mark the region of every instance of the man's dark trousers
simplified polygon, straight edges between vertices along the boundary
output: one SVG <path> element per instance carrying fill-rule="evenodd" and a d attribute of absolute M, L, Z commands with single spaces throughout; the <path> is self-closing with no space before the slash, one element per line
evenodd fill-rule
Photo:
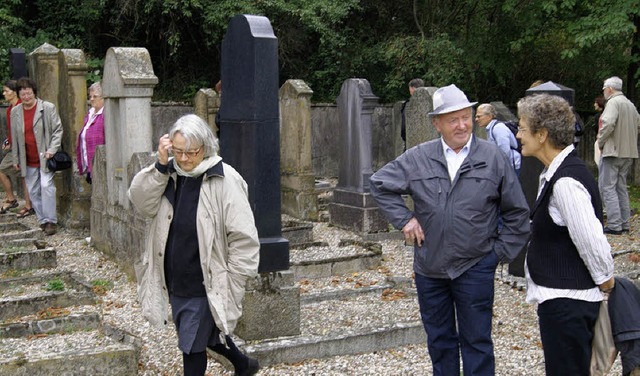
<path fill-rule="evenodd" d="M 455 279 L 441 279 L 425 277 L 416 273 L 416 285 L 422 321 L 427 334 L 427 343 L 433 366 L 433 376 L 460 375 L 460 351 L 462 354 L 464 376 L 478 375 L 483 376 L 491 376 L 495 374 L 495 361 L 491 337 L 492 319 L 492 310 L 494 298 L 494 279 L 498 258 L 493 250 L 471 268 Z M 456 328 L 456 315 L 458 319 L 459 334 Z"/>

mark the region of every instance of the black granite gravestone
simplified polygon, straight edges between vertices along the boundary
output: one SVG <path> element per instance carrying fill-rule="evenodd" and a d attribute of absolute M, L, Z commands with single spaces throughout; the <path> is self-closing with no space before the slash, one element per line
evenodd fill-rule
<path fill-rule="evenodd" d="M 18 48 L 9 48 L 10 61 L 11 79 L 17 80 L 22 77 L 26 77 L 27 75 L 26 58 L 24 49 Z"/>
<path fill-rule="evenodd" d="M 527 96 L 530 95 L 545 93 L 559 96 L 563 98 L 573 107 L 575 100 L 575 93 L 574 89 L 549 81 L 540 85 L 527 89 L 525 93 Z"/>
<path fill-rule="evenodd" d="M 249 198 L 254 214 L 261 244 L 259 272 L 264 273 L 289 269 L 289 242 L 282 237 L 281 225 L 280 148 L 279 119 L 278 42 L 268 19 L 262 16 L 244 15 L 236 15 L 230 22 L 222 44 L 222 55 L 221 72 L 223 97 L 219 112 L 221 155 L 224 160 L 238 170 L 248 184 Z"/>

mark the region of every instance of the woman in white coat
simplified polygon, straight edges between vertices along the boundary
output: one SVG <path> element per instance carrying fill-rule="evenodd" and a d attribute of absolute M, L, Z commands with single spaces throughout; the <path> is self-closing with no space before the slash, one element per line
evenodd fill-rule
<path fill-rule="evenodd" d="M 145 317 L 156 326 L 166 325 L 169 321 L 167 315 L 169 303 L 179 339 L 179 348 L 183 353 L 184 375 L 204 375 L 207 364 L 206 349 L 212 350 L 226 357 L 235 366 L 235 375 L 254 375 L 259 369 L 258 361 L 248 357 L 237 348 L 230 337 L 242 312 L 242 300 L 247 279 L 256 275 L 259 261 L 259 240 L 248 198 L 246 183 L 236 170 L 224 163 L 218 155 L 218 141 L 205 121 L 195 115 L 185 115 L 177 120 L 169 132 L 159 139 L 156 163 L 140 171 L 133 179 L 128 194 L 133 205 L 143 214 L 152 218 L 151 228 L 142 258 L 135 264 L 139 297 Z"/>

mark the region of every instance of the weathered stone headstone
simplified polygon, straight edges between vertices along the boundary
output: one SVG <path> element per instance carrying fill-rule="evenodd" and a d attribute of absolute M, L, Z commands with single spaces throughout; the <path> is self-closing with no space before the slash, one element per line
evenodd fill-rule
<path fill-rule="evenodd" d="M 403 153 L 405 149 L 405 143 L 402 139 L 401 133 L 402 131 L 402 108 L 404 104 L 404 101 L 398 101 L 393 104 L 392 116 L 393 132 L 393 142 L 392 142 L 394 154 L 396 157 Z M 387 162 L 391 160 L 393 159 L 388 159 Z"/>
<path fill-rule="evenodd" d="M 51 44 L 44 43 L 29 54 L 29 75 L 36 83 L 38 87 L 38 97 L 52 103 L 59 108 L 58 98 L 59 92 L 59 62 L 58 57 L 59 49 Z"/>
<path fill-rule="evenodd" d="M 388 230 L 388 224 L 379 211 L 369 192 L 369 179 L 372 174 L 372 153 L 371 124 L 373 111 L 379 99 L 372 92 L 369 82 L 365 79 L 348 79 L 343 82 L 340 94 L 337 99 L 340 121 L 340 131 L 339 135 L 340 149 L 340 159 L 338 183 L 333 193 L 333 201 L 329 206 L 329 211 L 332 223 L 339 227 L 361 233 L 368 233 Z"/>
<path fill-rule="evenodd" d="M 517 121 L 518 119 L 516 115 L 511 112 L 511 111 L 503 102 L 499 101 L 490 102 L 490 104 L 494 107 L 497 112 L 497 119 L 507 121 Z"/>
<path fill-rule="evenodd" d="M 221 96 L 212 89 L 210 88 L 201 88 L 196 94 L 193 101 L 194 105 L 194 113 L 207 122 L 215 134 L 218 134 L 218 127 L 215 121 L 216 116 L 219 110 L 221 100 Z"/>
<path fill-rule="evenodd" d="M 313 92 L 303 80 L 287 80 L 280 90 L 281 138 L 280 146 L 281 156 L 282 211 L 298 219 L 317 221 L 318 217 L 317 198 L 315 191 L 315 178 L 312 165 L 311 132 L 312 125 L 310 103 Z"/>
<path fill-rule="evenodd" d="M 422 143 L 439 137 L 437 130 L 433 127 L 431 119 L 428 114 L 433 110 L 433 95 L 438 88 L 436 87 L 421 87 L 416 89 L 410 100 L 407 104 L 405 109 L 406 127 L 406 150 Z"/>
<path fill-rule="evenodd" d="M 87 109 L 87 88 L 85 76 L 88 68 L 83 51 L 78 49 L 63 49 L 58 52 L 60 81 L 59 85 L 59 113 L 64 130 L 62 144 L 64 149 L 75 159 L 75 149 L 78 135 L 83 126 L 83 122 Z M 59 220 L 67 227 L 89 227 L 90 220 L 91 186 L 81 177 L 74 173 L 75 169 L 75 162 L 74 167 L 56 174 L 62 177 L 62 189 L 57 189 Z"/>
<path fill-rule="evenodd" d="M 130 182 L 128 178 L 126 168 L 133 154 L 137 152 L 147 152 L 152 150 L 152 131 L 150 106 L 153 90 L 159 79 L 155 76 L 148 51 L 143 48 L 111 47 L 107 52 L 105 60 L 104 73 L 102 85 L 104 101 L 105 139 L 107 150 L 108 203 L 112 205 L 121 205 L 127 209 L 130 204 L 126 194 Z"/>
<path fill-rule="evenodd" d="M 20 48 L 10 48 L 9 50 L 11 78 L 15 80 L 27 76 L 27 72 L 26 57 L 24 49 Z"/>
<path fill-rule="evenodd" d="M 503 102 L 499 101 L 489 102 L 493 106 L 497 113 L 496 119 L 500 121 L 518 121 L 517 116 L 514 115 L 510 110 Z M 488 139 L 486 128 L 479 126 L 474 120 L 474 133 L 478 138 Z"/>
<path fill-rule="evenodd" d="M 247 182 L 249 193 L 249 200 L 253 210 L 260 240 L 260 277 L 248 283 L 244 303 L 244 313 L 235 331 L 240 337 L 250 340 L 300 334 L 300 308 L 299 289 L 295 287 L 292 272 L 287 270 L 289 266 L 289 243 L 281 234 L 280 136 L 278 94 L 278 42 L 268 19 L 262 16 L 238 15 L 231 19 L 222 44 L 222 90 L 225 98 L 221 103 L 219 120 L 221 151 L 222 158 L 239 171 Z"/>
<path fill-rule="evenodd" d="M 91 223 L 91 240 L 97 249 L 117 260 L 130 277 L 134 277 L 133 266 L 139 259 L 148 238 L 151 220 L 132 209 L 126 194 L 128 187 L 135 173 L 154 162 L 156 158 L 152 153 L 151 97 L 158 80 L 154 74 L 148 50 L 141 48 L 112 47 L 107 52 L 102 82 L 103 96 L 105 100 L 104 110 L 106 145 L 96 147 L 92 172 Z"/>
<path fill-rule="evenodd" d="M 372 116 L 372 170 L 376 171 L 384 166 L 387 162 L 395 159 L 400 154 L 396 154 L 395 146 L 399 146 L 402 153 L 403 144 L 401 139 L 399 129 L 396 133 L 396 125 L 401 126 L 401 123 L 394 123 L 393 116 L 393 107 L 388 105 L 378 105 L 374 110 Z M 391 135 L 398 134 L 399 143 L 397 145 L 391 136 Z"/>

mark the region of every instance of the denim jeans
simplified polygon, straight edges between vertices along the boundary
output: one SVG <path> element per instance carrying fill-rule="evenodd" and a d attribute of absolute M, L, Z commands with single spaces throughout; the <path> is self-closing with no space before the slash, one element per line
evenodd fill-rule
<path fill-rule="evenodd" d="M 427 342 L 435 376 L 460 375 L 460 352 L 462 356 L 464 376 L 478 375 L 489 376 L 495 374 L 495 361 L 491 336 L 492 320 L 492 309 L 494 297 L 494 279 L 498 258 L 494 251 L 484 257 L 475 265 L 454 280 L 433 278 L 416 274 L 416 285 L 421 317 L 427 336 Z"/>

